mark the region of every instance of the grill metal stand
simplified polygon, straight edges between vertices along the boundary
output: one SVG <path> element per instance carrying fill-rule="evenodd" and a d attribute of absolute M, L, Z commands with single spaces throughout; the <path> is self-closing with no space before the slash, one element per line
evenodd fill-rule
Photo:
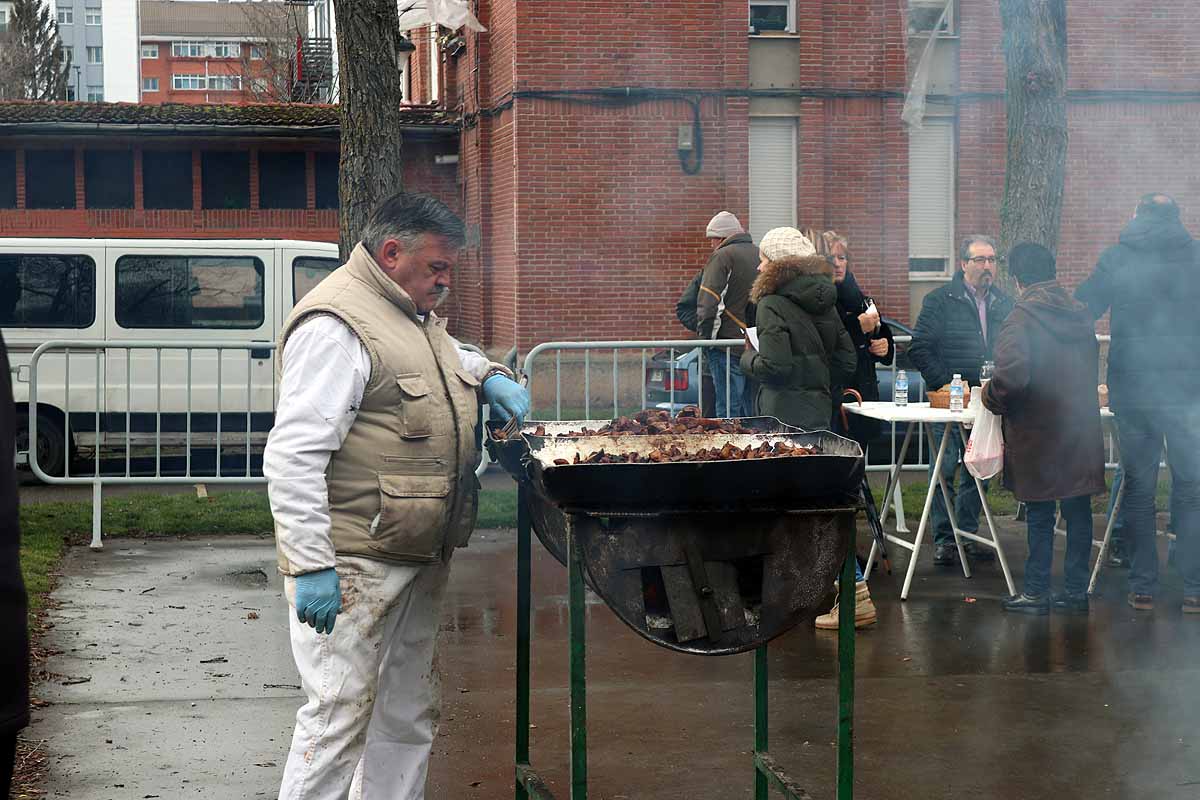
<path fill-rule="evenodd" d="M 517 648 L 515 758 L 515 800 L 555 800 L 553 795 L 530 762 L 531 549 L 530 487 L 527 481 L 518 481 Z M 587 800 L 586 649 L 584 568 L 576 528 L 577 513 L 566 513 L 566 565 L 568 569 L 568 612 L 570 732 L 570 800 Z M 853 742 L 855 586 L 854 551 L 852 547 L 842 566 L 839 595 L 837 800 L 853 800 Z M 773 761 L 768 750 L 768 677 L 767 644 L 762 644 L 754 651 L 755 735 L 753 761 L 755 780 L 755 800 L 767 800 L 773 788 L 788 800 L 811 800 L 810 796 Z M 855 517 L 849 513 L 840 515 L 839 524 L 848 527 L 848 541 L 853 541 Z"/>

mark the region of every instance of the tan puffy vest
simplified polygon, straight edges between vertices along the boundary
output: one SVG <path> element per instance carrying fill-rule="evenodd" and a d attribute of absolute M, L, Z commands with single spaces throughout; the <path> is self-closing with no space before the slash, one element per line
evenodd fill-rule
<path fill-rule="evenodd" d="M 359 410 L 341 449 L 333 453 L 326 473 L 333 544 L 338 555 L 353 555 L 406 564 L 427 564 L 448 560 L 455 546 L 465 546 L 475 525 L 479 484 L 474 472 L 478 462 L 475 429 L 479 404 L 479 381 L 462 368 L 458 352 L 445 329 L 445 322 L 430 312 L 422 324 L 412 299 L 382 271 L 363 245 L 357 245 L 347 263 L 327 277 L 298 303 L 283 326 L 277 349 L 283 355 L 289 333 L 305 318 L 318 313 L 334 315 L 351 327 L 370 354 L 372 371 Z M 296 572 L 280 551 L 279 566 L 284 575 Z"/>

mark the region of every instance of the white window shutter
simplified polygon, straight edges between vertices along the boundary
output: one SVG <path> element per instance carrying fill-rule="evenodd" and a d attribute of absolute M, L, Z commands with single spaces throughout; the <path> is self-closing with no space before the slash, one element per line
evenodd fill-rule
<path fill-rule="evenodd" d="M 756 243 L 764 234 L 773 228 L 784 226 L 795 226 L 797 205 L 796 194 L 796 121 L 791 118 L 752 118 L 750 122 L 750 233 Z"/>
<path fill-rule="evenodd" d="M 954 262 L 954 129 L 952 119 L 925 118 L 922 129 L 909 131 L 909 259 L 919 261 L 944 259 L 947 268 Z M 924 270 L 914 264 L 919 271 L 929 271 L 927 261 Z"/>

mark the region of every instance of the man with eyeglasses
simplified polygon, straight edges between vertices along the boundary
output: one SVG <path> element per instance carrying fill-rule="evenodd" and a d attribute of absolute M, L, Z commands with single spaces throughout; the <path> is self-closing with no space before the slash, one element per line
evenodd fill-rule
<path fill-rule="evenodd" d="M 1012 297 L 994 285 L 998 266 L 995 242 L 989 237 L 977 234 L 963 238 L 959 253 L 960 266 L 950 282 L 925 297 L 914 332 L 909 352 L 912 361 L 921 372 L 928 391 L 934 391 L 950 383 L 954 374 L 960 374 L 964 382 L 978 387 L 981 365 L 992 358 L 992 348 L 1000 328 L 1015 304 Z M 955 509 L 955 518 L 960 530 L 977 533 L 982 505 L 971 476 L 959 463 L 966 446 L 955 426 L 933 425 L 935 442 L 949 435 L 941 469 Z M 934 529 L 934 564 L 940 566 L 952 566 L 958 562 L 958 553 L 946 504 L 941 492 L 934 492 L 932 518 Z M 982 562 L 995 559 L 991 549 L 968 542 L 963 548 L 969 557 Z M 957 471 L 959 476 L 956 488 L 954 475 Z"/>

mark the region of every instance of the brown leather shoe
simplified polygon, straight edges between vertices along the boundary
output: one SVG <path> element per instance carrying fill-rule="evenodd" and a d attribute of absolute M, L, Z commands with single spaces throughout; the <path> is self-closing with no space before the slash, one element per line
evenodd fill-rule
<path fill-rule="evenodd" d="M 1182 611 L 1185 614 L 1200 614 L 1200 596 L 1186 596 L 1183 598 Z"/>
<path fill-rule="evenodd" d="M 1127 599 L 1129 604 L 1133 609 L 1141 611 L 1150 611 L 1154 610 L 1154 599 L 1152 595 L 1144 594 L 1130 593 Z"/>

